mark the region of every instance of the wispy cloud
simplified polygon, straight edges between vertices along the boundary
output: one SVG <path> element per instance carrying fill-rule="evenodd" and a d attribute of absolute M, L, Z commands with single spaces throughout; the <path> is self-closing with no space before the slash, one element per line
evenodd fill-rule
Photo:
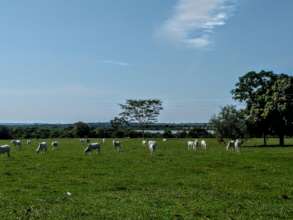
<path fill-rule="evenodd" d="M 110 60 L 102 60 L 99 62 L 105 63 L 103 64 L 108 64 L 122 66 L 126 66 L 124 67 L 129 66 L 130 66 L 130 64 L 126 62 L 122 61 Z"/>
<path fill-rule="evenodd" d="M 225 25 L 227 20 L 230 16 L 232 12 L 235 5 L 235 0 L 176 0 L 178 1 L 174 9 L 172 16 L 165 21 L 160 30 L 160 34 L 174 42 L 179 43 L 195 48 L 200 48 L 208 46 L 211 42 L 211 35 L 216 27 Z"/>

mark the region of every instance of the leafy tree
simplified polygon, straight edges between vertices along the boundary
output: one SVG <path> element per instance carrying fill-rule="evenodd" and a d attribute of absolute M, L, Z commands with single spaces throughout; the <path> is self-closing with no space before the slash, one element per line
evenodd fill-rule
<path fill-rule="evenodd" d="M 76 137 L 82 138 L 87 137 L 90 135 L 90 129 L 89 125 L 83 122 L 78 122 L 73 125 L 73 135 Z"/>
<path fill-rule="evenodd" d="M 243 112 L 236 109 L 236 107 L 232 105 L 227 105 L 221 109 L 220 113 L 219 113 L 211 118 L 210 123 L 213 128 L 214 126 L 216 137 L 221 141 L 225 140 L 223 139 L 225 138 L 234 139 L 241 138 L 245 137 L 247 131 L 246 128 L 246 121 L 245 121 Z"/>
<path fill-rule="evenodd" d="M 183 132 L 178 132 L 177 135 L 178 138 L 186 138 L 188 135 L 189 134 L 185 131 L 181 131 Z"/>
<path fill-rule="evenodd" d="M 246 104 L 245 114 L 250 123 L 256 124 L 259 129 L 261 129 L 264 137 L 264 144 L 266 144 L 266 134 L 272 131 L 278 134 L 280 141 L 280 145 L 284 146 L 284 138 L 287 124 L 292 122 L 292 114 L 289 113 L 293 111 L 292 93 L 293 89 L 293 84 L 292 77 L 284 74 L 277 75 L 272 72 L 260 71 L 262 72 L 250 72 L 239 78 L 239 82 L 236 84 L 236 88 L 232 92 L 234 99 Z"/>
<path fill-rule="evenodd" d="M 11 134 L 9 128 L 5 127 L 6 126 L 1 126 L 0 129 L 0 139 L 10 139 L 11 138 Z"/>
<path fill-rule="evenodd" d="M 165 129 L 163 135 L 161 135 L 165 138 L 174 138 L 174 135 L 170 129 Z"/>
<path fill-rule="evenodd" d="M 50 133 L 50 129 L 46 128 L 41 128 L 40 131 L 40 138 L 44 139 L 47 138 L 51 136 Z"/>
<path fill-rule="evenodd" d="M 266 136 L 269 132 L 269 118 L 265 117 L 265 108 L 267 97 L 267 90 L 272 86 L 273 80 L 274 82 L 276 77 L 275 73 L 262 71 L 260 73 L 250 72 L 239 78 L 239 82 L 237 82 L 236 87 L 232 92 L 233 98 L 243 103 L 246 102 L 246 107 L 245 112 L 248 117 L 249 124 L 254 125 L 259 129 L 260 129 L 263 134 L 264 141 L 264 145 L 266 145 Z"/>
<path fill-rule="evenodd" d="M 22 128 L 18 127 L 13 128 L 11 129 L 11 133 L 14 139 L 15 138 L 22 138 L 24 133 Z"/>
<path fill-rule="evenodd" d="M 100 138 L 110 138 L 112 135 L 113 130 L 111 129 L 100 128 L 96 128 L 95 131 L 97 137 Z"/>
<path fill-rule="evenodd" d="M 126 137 L 127 134 L 125 130 L 121 130 L 119 129 L 112 132 L 112 137 L 115 138 L 121 138 Z"/>
<path fill-rule="evenodd" d="M 284 139 L 288 125 L 293 122 L 293 118 L 292 114 L 293 110 L 293 78 L 287 75 L 281 74 L 275 81 L 272 87 L 271 91 L 268 91 L 266 104 L 265 109 L 265 116 L 271 119 L 271 123 L 273 130 L 279 137 L 280 141 L 280 145 L 283 146 L 284 144 Z"/>
<path fill-rule="evenodd" d="M 124 119 L 126 118 L 119 117 L 115 117 L 114 119 L 110 121 L 111 125 L 111 127 L 115 130 L 126 128 L 128 126 L 128 122 Z"/>
<path fill-rule="evenodd" d="M 138 123 L 141 128 L 143 131 L 143 136 L 144 138 L 144 134 L 145 126 L 152 123 L 156 122 L 161 110 L 163 110 L 162 103 L 160 100 L 156 99 L 148 99 L 146 100 L 128 100 L 127 99 L 126 104 L 120 104 L 122 111 L 120 115 L 123 119 L 130 123 L 131 122 Z"/>
<path fill-rule="evenodd" d="M 194 138 L 206 137 L 210 137 L 211 136 L 207 130 L 203 128 L 193 128 L 189 130 L 188 135 L 189 137 Z"/>

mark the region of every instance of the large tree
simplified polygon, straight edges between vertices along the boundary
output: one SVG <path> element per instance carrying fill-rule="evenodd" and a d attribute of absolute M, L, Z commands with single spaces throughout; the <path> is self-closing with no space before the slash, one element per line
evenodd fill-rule
<path fill-rule="evenodd" d="M 293 89 L 292 77 L 284 74 L 277 75 L 272 72 L 260 71 L 262 72 L 250 72 L 239 78 L 239 82 L 237 82 L 236 87 L 232 92 L 234 99 L 246 104 L 245 112 L 250 123 L 255 124 L 260 129 L 261 129 L 264 136 L 264 144 L 266 144 L 265 138 L 268 133 L 274 132 L 278 134 L 280 141 L 280 145 L 284 146 L 284 139 L 287 123 L 292 121 L 292 117 L 289 113 L 293 111 L 292 94 L 292 87 Z"/>
<path fill-rule="evenodd" d="M 118 117 L 113 117 L 115 118 L 110 121 L 111 127 L 115 130 L 117 130 L 127 128 L 128 124 L 128 122 L 124 119 L 126 118 Z"/>
<path fill-rule="evenodd" d="M 131 123 L 138 123 L 143 132 L 143 136 L 144 138 L 144 134 L 145 126 L 152 123 L 157 122 L 157 119 L 160 113 L 163 109 L 162 105 L 162 101 L 158 99 L 147 99 L 145 100 L 127 100 L 125 104 L 120 104 L 121 109 L 122 111 L 119 115 L 128 122 Z"/>
<path fill-rule="evenodd" d="M 72 130 L 75 137 L 83 138 L 88 137 L 89 137 L 90 133 L 90 128 L 88 124 L 83 122 L 78 122 L 73 125 L 73 129 Z"/>
<path fill-rule="evenodd" d="M 232 139 L 243 138 L 245 137 L 247 132 L 246 128 L 246 121 L 244 117 L 243 111 L 239 110 L 237 110 L 235 106 L 231 105 L 230 105 L 223 107 L 220 112 L 216 115 L 211 118 L 210 123 L 213 128 L 214 128 L 216 136 L 221 141 L 223 141 L 225 137 L 226 138 Z"/>
<path fill-rule="evenodd" d="M 290 125 L 293 121 L 292 112 L 293 114 L 293 77 L 286 75 L 280 74 L 277 79 L 272 86 L 271 91 L 268 91 L 266 104 L 265 109 L 265 116 L 271 119 L 272 130 L 279 136 L 280 141 L 280 145 L 283 146 L 284 144 L 284 139 L 288 125 Z"/>

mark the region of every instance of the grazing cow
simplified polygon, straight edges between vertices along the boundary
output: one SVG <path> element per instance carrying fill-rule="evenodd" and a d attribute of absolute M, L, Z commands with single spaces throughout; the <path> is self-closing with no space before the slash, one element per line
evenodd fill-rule
<path fill-rule="evenodd" d="M 113 140 L 113 146 L 119 153 L 121 151 L 122 147 L 121 142 L 117 140 Z"/>
<path fill-rule="evenodd" d="M 98 152 L 96 153 L 100 153 L 101 149 L 101 145 L 98 143 L 91 143 L 85 148 L 84 153 L 86 154 L 90 153 L 95 150 Z"/>
<path fill-rule="evenodd" d="M 157 142 L 153 140 L 149 140 L 148 143 L 148 147 L 151 154 L 153 154 L 154 150 L 155 152 L 157 148 Z"/>
<path fill-rule="evenodd" d="M 16 140 L 12 140 L 11 143 L 16 147 L 19 149 L 21 148 L 21 140 L 17 140 L 19 139 Z"/>
<path fill-rule="evenodd" d="M 230 151 L 229 150 L 232 146 L 234 149 L 235 144 L 234 146 L 235 141 L 234 140 L 230 140 L 230 142 L 229 140 L 226 146 L 226 151 Z"/>
<path fill-rule="evenodd" d="M 240 139 L 236 139 L 234 146 L 236 152 L 239 152 L 240 150 L 240 146 L 242 145 L 242 141 Z"/>
<path fill-rule="evenodd" d="M 4 154 L 7 153 L 7 156 L 10 157 L 10 146 L 8 145 L 3 145 L 1 146 L 0 147 L 0 154 Z"/>
<path fill-rule="evenodd" d="M 193 141 L 189 141 L 187 142 L 188 150 L 194 149 L 192 150 L 197 150 L 197 148 L 199 144 L 198 140 L 197 139 Z"/>
<path fill-rule="evenodd" d="M 193 143 L 193 150 L 195 150 L 196 151 L 199 146 L 199 142 L 196 138 Z"/>
<path fill-rule="evenodd" d="M 41 142 L 38 146 L 36 150 L 37 154 L 38 153 L 42 152 L 40 151 L 47 152 L 48 146 L 46 142 Z"/>
<path fill-rule="evenodd" d="M 167 142 L 167 139 L 165 138 L 161 141 L 166 142 Z"/>
<path fill-rule="evenodd" d="M 33 140 L 29 139 L 26 141 L 27 145 L 29 145 L 33 142 L 31 141 Z"/>
<path fill-rule="evenodd" d="M 201 148 L 205 150 L 207 149 L 207 144 L 205 140 L 201 140 L 200 145 Z"/>
<path fill-rule="evenodd" d="M 146 145 L 147 143 L 147 141 L 146 140 L 142 140 L 142 145 Z"/>
<path fill-rule="evenodd" d="M 59 142 L 57 141 L 52 141 L 51 145 L 53 149 L 53 150 L 58 148 L 59 144 Z"/>
<path fill-rule="evenodd" d="M 194 143 L 193 141 L 188 141 L 187 144 L 188 150 L 189 150 L 193 149 Z"/>
<path fill-rule="evenodd" d="M 233 148 L 235 152 L 239 152 L 240 151 L 240 147 L 242 143 L 241 140 L 237 139 L 234 141 L 235 140 L 230 140 L 227 145 L 226 147 L 226 151 L 229 151 L 230 148 Z"/>

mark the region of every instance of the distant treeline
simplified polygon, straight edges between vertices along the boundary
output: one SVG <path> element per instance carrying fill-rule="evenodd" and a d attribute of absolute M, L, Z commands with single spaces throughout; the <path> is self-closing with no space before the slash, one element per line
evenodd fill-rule
<path fill-rule="evenodd" d="M 84 137 L 93 138 L 121 138 L 126 137 L 135 138 L 139 138 L 143 137 L 142 129 L 136 124 L 132 124 L 125 128 L 113 128 L 110 123 L 88 123 L 78 122 L 74 124 L 54 124 L 56 125 L 48 124 L 33 124 L 29 125 L 21 124 L 8 124 L 0 126 L 0 139 L 25 138 L 23 139 L 34 138 L 86 138 Z M 158 138 L 162 137 L 169 138 L 187 138 L 212 137 L 212 134 L 208 132 L 208 128 L 207 124 L 200 123 L 196 124 L 171 124 L 161 123 L 146 126 L 144 129 L 145 130 L 144 135 L 145 138 Z"/>

